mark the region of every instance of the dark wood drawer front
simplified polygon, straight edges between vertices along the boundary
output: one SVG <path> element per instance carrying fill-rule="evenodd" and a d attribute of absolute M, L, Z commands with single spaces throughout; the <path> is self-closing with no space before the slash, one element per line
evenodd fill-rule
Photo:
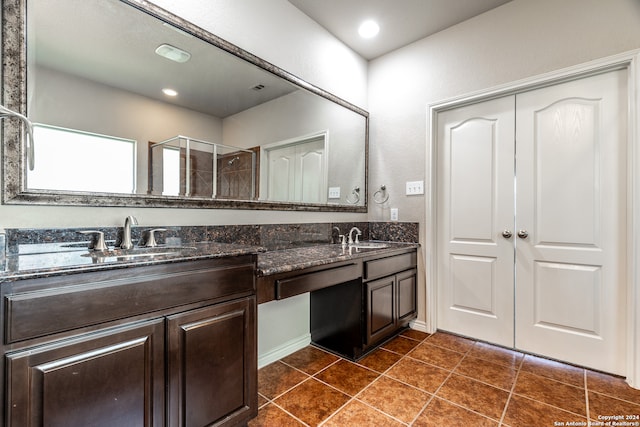
<path fill-rule="evenodd" d="M 143 267 L 130 269 L 129 278 L 121 278 L 114 280 L 101 280 L 53 288 L 13 294 L 5 296 L 6 317 L 6 342 L 10 343 L 138 315 L 206 300 L 222 299 L 226 296 L 249 294 L 255 291 L 253 264 L 220 267 L 160 274 L 151 274 Z"/>
<path fill-rule="evenodd" d="M 313 291 L 353 280 L 361 277 L 361 267 L 357 262 L 352 264 L 330 268 L 315 272 L 296 276 L 292 278 L 282 279 L 276 281 L 276 298 L 281 299 Z"/>
<path fill-rule="evenodd" d="M 415 251 L 411 253 L 408 253 L 365 262 L 364 275 L 365 280 L 369 280 L 382 277 L 413 268 L 417 265 L 417 255 Z"/>

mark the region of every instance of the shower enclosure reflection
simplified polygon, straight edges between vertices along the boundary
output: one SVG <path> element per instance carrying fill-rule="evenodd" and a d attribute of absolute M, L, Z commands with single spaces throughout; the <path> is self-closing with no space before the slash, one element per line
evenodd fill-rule
<path fill-rule="evenodd" d="M 179 135 L 169 139 L 149 145 L 149 194 L 166 196 L 205 197 L 224 199 L 251 200 L 256 199 L 256 175 L 257 158 L 255 150 L 248 150 Z"/>

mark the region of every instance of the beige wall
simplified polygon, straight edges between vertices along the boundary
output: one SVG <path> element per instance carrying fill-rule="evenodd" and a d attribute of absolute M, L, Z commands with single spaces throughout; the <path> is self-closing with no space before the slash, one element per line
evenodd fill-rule
<path fill-rule="evenodd" d="M 425 179 L 426 161 L 428 106 L 436 102 L 619 53 L 640 48 L 640 0 L 515 0 L 498 8 L 372 61 L 369 65 L 369 111 L 371 115 L 369 188 L 373 189 L 385 183 L 390 194 L 389 201 L 383 205 L 370 204 L 369 219 L 374 221 L 389 219 L 389 208 L 398 207 L 400 220 L 420 222 L 421 242 L 425 244 L 426 196 L 405 196 L 405 182 Z M 419 279 L 420 320 L 425 321 L 425 273 Z"/>
<path fill-rule="evenodd" d="M 424 222 L 425 217 L 425 197 L 404 196 L 405 182 L 424 179 L 427 136 L 427 119 L 428 105 L 436 102 L 622 52 L 640 48 L 640 0 L 515 0 L 507 4 L 458 25 L 372 61 L 369 66 L 369 109 L 371 117 L 370 189 L 385 183 L 391 194 L 387 207 L 398 207 L 401 220 Z M 369 216 L 371 220 L 388 219 L 388 210 L 373 205 Z"/>

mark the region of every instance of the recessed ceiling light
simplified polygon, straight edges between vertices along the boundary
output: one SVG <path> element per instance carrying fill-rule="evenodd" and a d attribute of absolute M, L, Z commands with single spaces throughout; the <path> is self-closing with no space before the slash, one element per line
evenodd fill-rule
<path fill-rule="evenodd" d="M 174 97 L 178 95 L 178 92 L 173 89 L 167 88 L 163 88 L 162 91 L 165 95 L 172 97 Z"/>
<path fill-rule="evenodd" d="M 161 44 L 155 51 L 155 53 L 170 60 L 180 63 L 186 62 L 190 59 L 191 55 L 190 53 L 176 47 L 166 44 Z"/>
<path fill-rule="evenodd" d="M 378 33 L 380 29 L 379 25 L 375 21 L 371 20 L 367 20 L 362 23 L 359 28 L 358 31 L 361 37 L 366 38 L 370 38 L 375 37 Z"/>

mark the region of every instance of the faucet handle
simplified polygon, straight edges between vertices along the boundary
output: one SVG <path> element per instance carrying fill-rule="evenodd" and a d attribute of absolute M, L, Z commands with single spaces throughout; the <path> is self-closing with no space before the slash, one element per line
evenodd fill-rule
<path fill-rule="evenodd" d="M 157 228 L 155 229 L 150 229 L 143 232 L 141 238 L 139 242 L 139 246 L 144 247 L 155 247 L 158 245 L 155 236 L 155 232 L 164 232 L 168 230 L 164 228 Z"/>
<path fill-rule="evenodd" d="M 342 246 L 343 244 L 343 246 L 347 245 L 347 240 L 346 235 L 341 234 L 338 236 L 339 238 Z"/>
<path fill-rule="evenodd" d="M 354 226 L 349 232 L 348 244 L 351 245 L 360 243 L 359 242 L 359 238 L 362 234 L 361 230 L 358 228 Z M 353 238 L 353 233 L 355 230 L 356 235 L 355 242 Z"/>
<path fill-rule="evenodd" d="M 109 249 L 105 242 L 104 238 L 104 234 L 102 231 L 92 230 L 86 231 L 79 231 L 79 233 L 87 235 L 91 235 L 93 237 L 89 243 L 88 249 L 98 251 L 105 251 Z"/>

